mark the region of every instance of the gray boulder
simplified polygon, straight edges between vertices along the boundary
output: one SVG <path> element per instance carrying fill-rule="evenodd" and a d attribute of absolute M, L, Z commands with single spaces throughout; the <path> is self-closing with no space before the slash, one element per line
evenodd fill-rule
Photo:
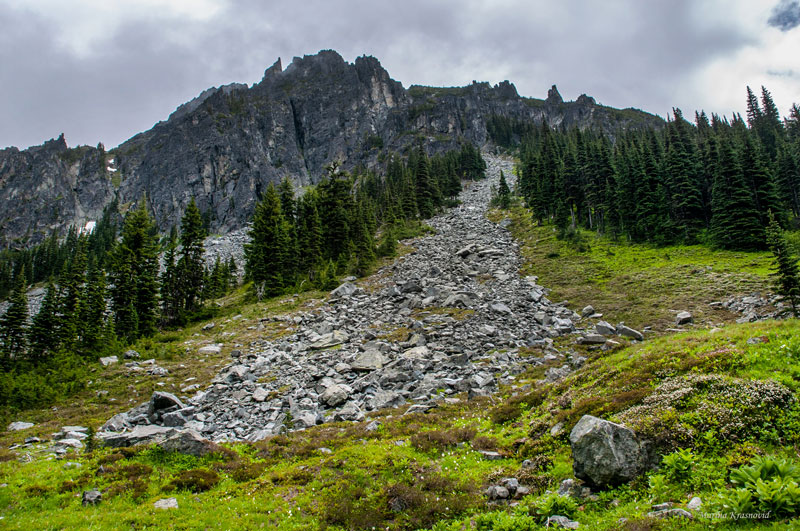
<path fill-rule="evenodd" d="M 135 426 L 131 431 L 122 433 L 110 432 L 99 432 L 97 435 L 99 439 L 103 441 L 106 446 L 117 448 L 122 447 L 128 447 L 143 444 L 159 444 L 163 442 L 170 436 L 177 432 L 175 428 L 151 425 Z"/>
<path fill-rule="evenodd" d="M 97 505 L 102 499 L 102 495 L 100 491 L 96 489 L 94 489 L 87 491 L 82 492 L 82 506 Z"/>
<path fill-rule="evenodd" d="M 348 297 L 354 294 L 359 289 L 356 285 L 350 282 L 345 282 L 330 293 L 330 297 L 335 299 L 340 298 Z"/>
<path fill-rule="evenodd" d="M 617 326 L 617 334 L 631 338 L 639 341 L 643 341 L 644 337 L 642 333 L 636 330 L 621 324 Z"/>
<path fill-rule="evenodd" d="M 596 333 L 600 334 L 605 336 L 616 335 L 617 331 L 615 327 L 609 323 L 601 320 L 596 323 L 595 328 Z"/>
<path fill-rule="evenodd" d="M 578 338 L 577 343 L 585 345 L 598 345 L 596 344 L 602 345 L 606 343 L 606 339 L 603 335 L 599 334 L 586 334 L 588 335 Z"/>
<path fill-rule="evenodd" d="M 573 470 L 576 477 L 584 480 L 591 485 L 600 488 L 619 485 L 631 481 L 645 470 L 647 459 L 647 453 L 633 431 L 623 426 L 589 415 L 584 415 L 571 431 L 570 438 L 573 460 Z"/>
<path fill-rule="evenodd" d="M 147 416 L 153 421 L 159 417 L 165 412 L 183 409 L 186 407 L 175 395 L 167 392 L 155 391 L 151 397 L 148 405 Z"/>
<path fill-rule="evenodd" d="M 165 510 L 170 509 L 178 509 L 178 504 L 177 499 L 173 497 L 168 498 L 157 500 L 159 501 L 154 502 L 154 508 L 159 509 Z"/>
<path fill-rule="evenodd" d="M 368 350 L 358 355 L 352 363 L 350 363 L 351 369 L 359 371 L 369 371 L 381 369 L 386 361 L 380 351 L 376 350 Z"/>
<path fill-rule="evenodd" d="M 320 397 L 321 401 L 330 407 L 335 407 L 347 401 L 352 391 L 346 385 L 333 384 L 326 388 Z"/>
<path fill-rule="evenodd" d="M 349 340 L 349 336 L 345 333 L 341 331 L 336 330 L 321 336 L 308 347 L 313 350 L 318 350 L 327 348 L 341 344 Z"/>
<path fill-rule="evenodd" d="M 676 316 L 676 324 L 679 325 L 687 324 L 693 322 L 693 317 L 691 313 L 687 311 L 680 311 Z"/>
<path fill-rule="evenodd" d="M 553 515 L 547 518 L 546 527 L 558 528 L 571 529 L 578 529 L 580 525 L 579 522 L 573 521 L 568 518 L 564 516 L 558 515 Z"/>
<path fill-rule="evenodd" d="M 119 361 L 117 356 L 110 356 L 106 357 L 101 357 L 99 360 L 100 364 L 104 367 L 108 367 L 109 366 L 115 364 Z"/>
<path fill-rule="evenodd" d="M 8 431 L 18 431 L 28 429 L 34 426 L 34 424 L 29 422 L 20 421 L 16 421 L 9 424 L 7 428 Z"/>
<path fill-rule="evenodd" d="M 204 438 L 194 430 L 177 431 L 166 439 L 160 446 L 165 450 L 200 457 L 219 450 L 219 447 L 212 442 Z"/>

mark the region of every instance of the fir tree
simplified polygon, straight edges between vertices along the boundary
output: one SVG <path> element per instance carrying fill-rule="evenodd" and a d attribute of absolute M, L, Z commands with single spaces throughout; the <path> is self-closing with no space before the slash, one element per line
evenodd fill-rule
<path fill-rule="evenodd" d="M 710 232 L 713 241 L 719 246 L 726 249 L 757 249 L 763 245 L 763 229 L 760 223 L 758 213 L 752 202 L 752 196 L 743 176 L 741 168 L 734 154 L 730 142 L 719 142 L 717 170 L 712 192 L 712 214 Z"/>
<path fill-rule="evenodd" d="M 767 213 L 771 211 L 778 221 L 785 226 L 783 205 L 779 197 L 778 191 L 772 174 L 764 161 L 760 150 L 750 135 L 746 135 L 740 154 L 740 161 L 745 180 L 751 189 L 754 205 L 760 216 L 761 225 L 765 227 L 768 223 L 768 217 Z"/>
<path fill-rule="evenodd" d="M 52 281 L 47 285 L 44 297 L 38 313 L 33 317 L 29 335 L 29 358 L 37 365 L 50 359 L 58 349 L 60 340 L 58 306 L 58 292 Z"/>
<path fill-rule="evenodd" d="M 181 245 L 180 255 L 177 268 L 179 272 L 181 285 L 181 301 L 182 311 L 189 313 L 197 311 L 202 304 L 202 300 L 204 273 L 204 241 L 206 234 L 202 216 L 193 198 L 186 209 L 181 221 L 180 241 Z"/>
<path fill-rule="evenodd" d="M 164 270 L 161 276 L 160 288 L 161 300 L 161 314 L 163 323 L 167 325 L 178 322 L 182 314 L 182 303 L 183 299 L 181 282 L 177 264 L 177 259 L 178 239 L 177 230 L 174 225 L 171 230 L 164 257 Z"/>
<path fill-rule="evenodd" d="M 82 324 L 79 336 L 78 351 L 85 357 L 91 359 L 97 359 L 106 347 L 104 342 L 106 327 L 106 284 L 104 271 L 94 267 L 89 271 L 83 295 L 80 315 Z"/>
<path fill-rule="evenodd" d="M 788 244 L 778 223 L 770 213 L 769 225 L 766 230 L 766 236 L 767 244 L 774 257 L 773 265 L 775 269 L 773 273 L 775 287 L 778 292 L 791 305 L 794 318 L 800 316 L 800 270 L 797 259 L 791 255 Z"/>
<path fill-rule="evenodd" d="M 506 210 L 510 207 L 511 197 L 511 192 L 506 180 L 504 174 L 501 169 L 500 176 L 500 180 L 498 190 L 498 199 L 499 207 Z"/>
<path fill-rule="evenodd" d="M 254 283 L 257 293 L 267 296 L 273 296 L 281 293 L 283 287 L 282 266 L 286 249 L 281 247 L 285 242 L 285 221 L 282 214 L 279 196 L 274 186 L 270 183 L 263 197 L 256 206 L 250 233 L 251 241 L 245 245 L 246 273 Z"/>
<path fill-rule="evenodd" d="M 137 208 L 130 211 L 126 216 L 122 231 L 122 239 L 109 254 L 110 268 L 110 280 L 113 285 L 111 296 L 117 335 L 130 343 L 139 337 L 152 335 L 156 329 L 159 303 L 158 298 L 158 251 L 156 226 L 146 209 L 146 201 L 142 200 Z"/>
<path fill-rule="evenodd" d="M 435 212 L 435 205 L 432 181 L 429 173 L 428 160 L 424 152 L 420 147 L 418 155 L 415 175 L 416 193 L 416 201 L 420 217 L 423 219 L 431 218 Z"/>
<path fill-rule="evenodd" d="M 2 362 L 5 369 L 9 369 L 15 362 L 20 360 L 24 357 L 28 344 L 27 328 L 28 324 L 28 305 L 26 289 L 27 283 L 24 269 L 16 276 L 14 289 L 9 299 L 9 306 L 5 313 L 0 317 L 0 347 L 2 354 Z"/>

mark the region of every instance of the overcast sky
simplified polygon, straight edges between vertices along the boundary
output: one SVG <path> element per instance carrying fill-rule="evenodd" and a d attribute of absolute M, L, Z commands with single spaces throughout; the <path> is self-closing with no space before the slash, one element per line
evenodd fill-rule
<path fill-rule="evenodd" d="M 70 146 L 103 142 L 108 149 L 165 118 L 178 106 L 209 87 L 234 82 L 255 83 L 279 56 L 286 67 L 293 57 L 335 48 L 348 62 L 363 54 L 376 56 L 392 77 L 406 86 L 417 84 L 456 86 L 478 81 L 513 81 L 521 95 L 544 98 L 551 84 L 557 84 L 564 99 L 573 100 L 584 92 L 606 105 L 639 108 L 664 116 L 676 105 L 690 117 L 696 108 L 727 115 L 734 111 L 744 113 L 745 87 L 767 86 L 784 116 L 793 102 L 800 103 L 800 0 L 408 0 L 404 2 L 365 0 L 0 0 L 0 147 L 36 145 L 63 132 Z"/>

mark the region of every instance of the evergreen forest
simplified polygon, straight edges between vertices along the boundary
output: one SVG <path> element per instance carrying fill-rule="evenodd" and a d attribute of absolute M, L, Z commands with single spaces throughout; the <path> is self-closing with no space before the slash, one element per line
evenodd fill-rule
<path fill-rule="evenodd" d="M 800 211 L 800 108 L 794 104 L 787 119 L 782 120 L 769 91 L 762 87 L 760 98 L 748 87 L 746 118 L 734 113 L 732 119 L 698 112 L 691 124 L 677 108 L 662 129 L 629 130 L 612 135 L 590 130 L 552 128 L 546 122 L 537 127 L 496 116 L 490 121 L 489 134 L 500 145 L 519 148 L 519 191 L 538 223 L 553 223 L 562 235 L 573 234 L 578 227 L 593 230 L 610 238 L 659 245 L 700 243 L 723 249 L 740 250 L 758 250 L 767 248 L 765 233 L 771 212 L 783 229 L 795 228 Z"/>
<path fill-rule="evenodd" d="M 7 299 L 8 309 L 0 318 L 0 408 L 23 409 L 45 405 L 85 386 L 88 364 L 104 356 L 118 355 L 134 341 L 214 315 L 207 302 L 223 296 L 239 285 L 240 275 L 234 260 L 206 265 L 204 260 L 207 220 L 192 198 L 178 226 L 165 235 L 159 233 L 145 196 L 122 216 L 117 202 L 110 204 L 91 232 L 72 228 L 62 240 L 55 233 L 35 247 L 0 252 L 0 299 Z M 482 179 L 486 166 L 477 148 L 467 143 L 460 149 L 429 157 L 421 147 L 412 150 L 407 157 L 391 156 L 383 176 L 357 167 L 351 175 L 333 163 L 317 186 L 310 187 L 298 196 L 289 180 L 268 187 L 256 207 L 250 232 L 251 242 L 245 246 L 244 280 L 252 286 L 252 295 L 260 299 L 292 291 L 336 288 L 339 274 L 366 274 L 380 256 L 394 256 L 397 240 L 418 234 L 425 228 L 421 221 L 454 204 L 463 179 Z M 44 287 L 44 297 L 37 313 L 29 316 L 27 294 L 32 286 Z"/>

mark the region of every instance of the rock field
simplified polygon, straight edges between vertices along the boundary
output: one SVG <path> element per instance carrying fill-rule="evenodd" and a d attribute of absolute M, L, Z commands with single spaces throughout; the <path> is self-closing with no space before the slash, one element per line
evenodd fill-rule
<path fill-rule="evenodd" d="M 518 247 L 501 221 L 498 225 L 485 218 L 492 187 L 497 183 L 501 169 L 511 178 L 512 162 L 488 156 L 488 179 L 465 186 L 460 206 L 429 220 L 436 233 L 408 243 L 416 249 L 360 283 L 352 279 L 333 291 L 324 305 L 310 312 L 276 317 L 293 322 L 297 332 L 276 341 L 259 340 L 231 351 L 233 361 L 220 372 L 210 387 L 184 399 L 163 393 L 129 412 L 115 417 L 103 427 L 110 437 L 143 426 L 162 426 L 177 430 L 191 429 L 212 440 L 258 440 L 288 429 L 301 429 L 329 421 L 362 420 L 367 412 L 410 403 L 410 411 L 425 411 L 456 394 L 485 395 L 496 391 L 500 382 L 511 382 L 527 365 L 562 359 L 562 366 L 548 369 L 547 379 L 562 378 L 578 360 L 568 360 L 553 348 L 552 337 L 572 333 L 580 316 L 564 306 L 550 302 L 534 277 L 520 278 Z M 534 355 L 520 356 L 519 347 L 536 347 Z"/>

